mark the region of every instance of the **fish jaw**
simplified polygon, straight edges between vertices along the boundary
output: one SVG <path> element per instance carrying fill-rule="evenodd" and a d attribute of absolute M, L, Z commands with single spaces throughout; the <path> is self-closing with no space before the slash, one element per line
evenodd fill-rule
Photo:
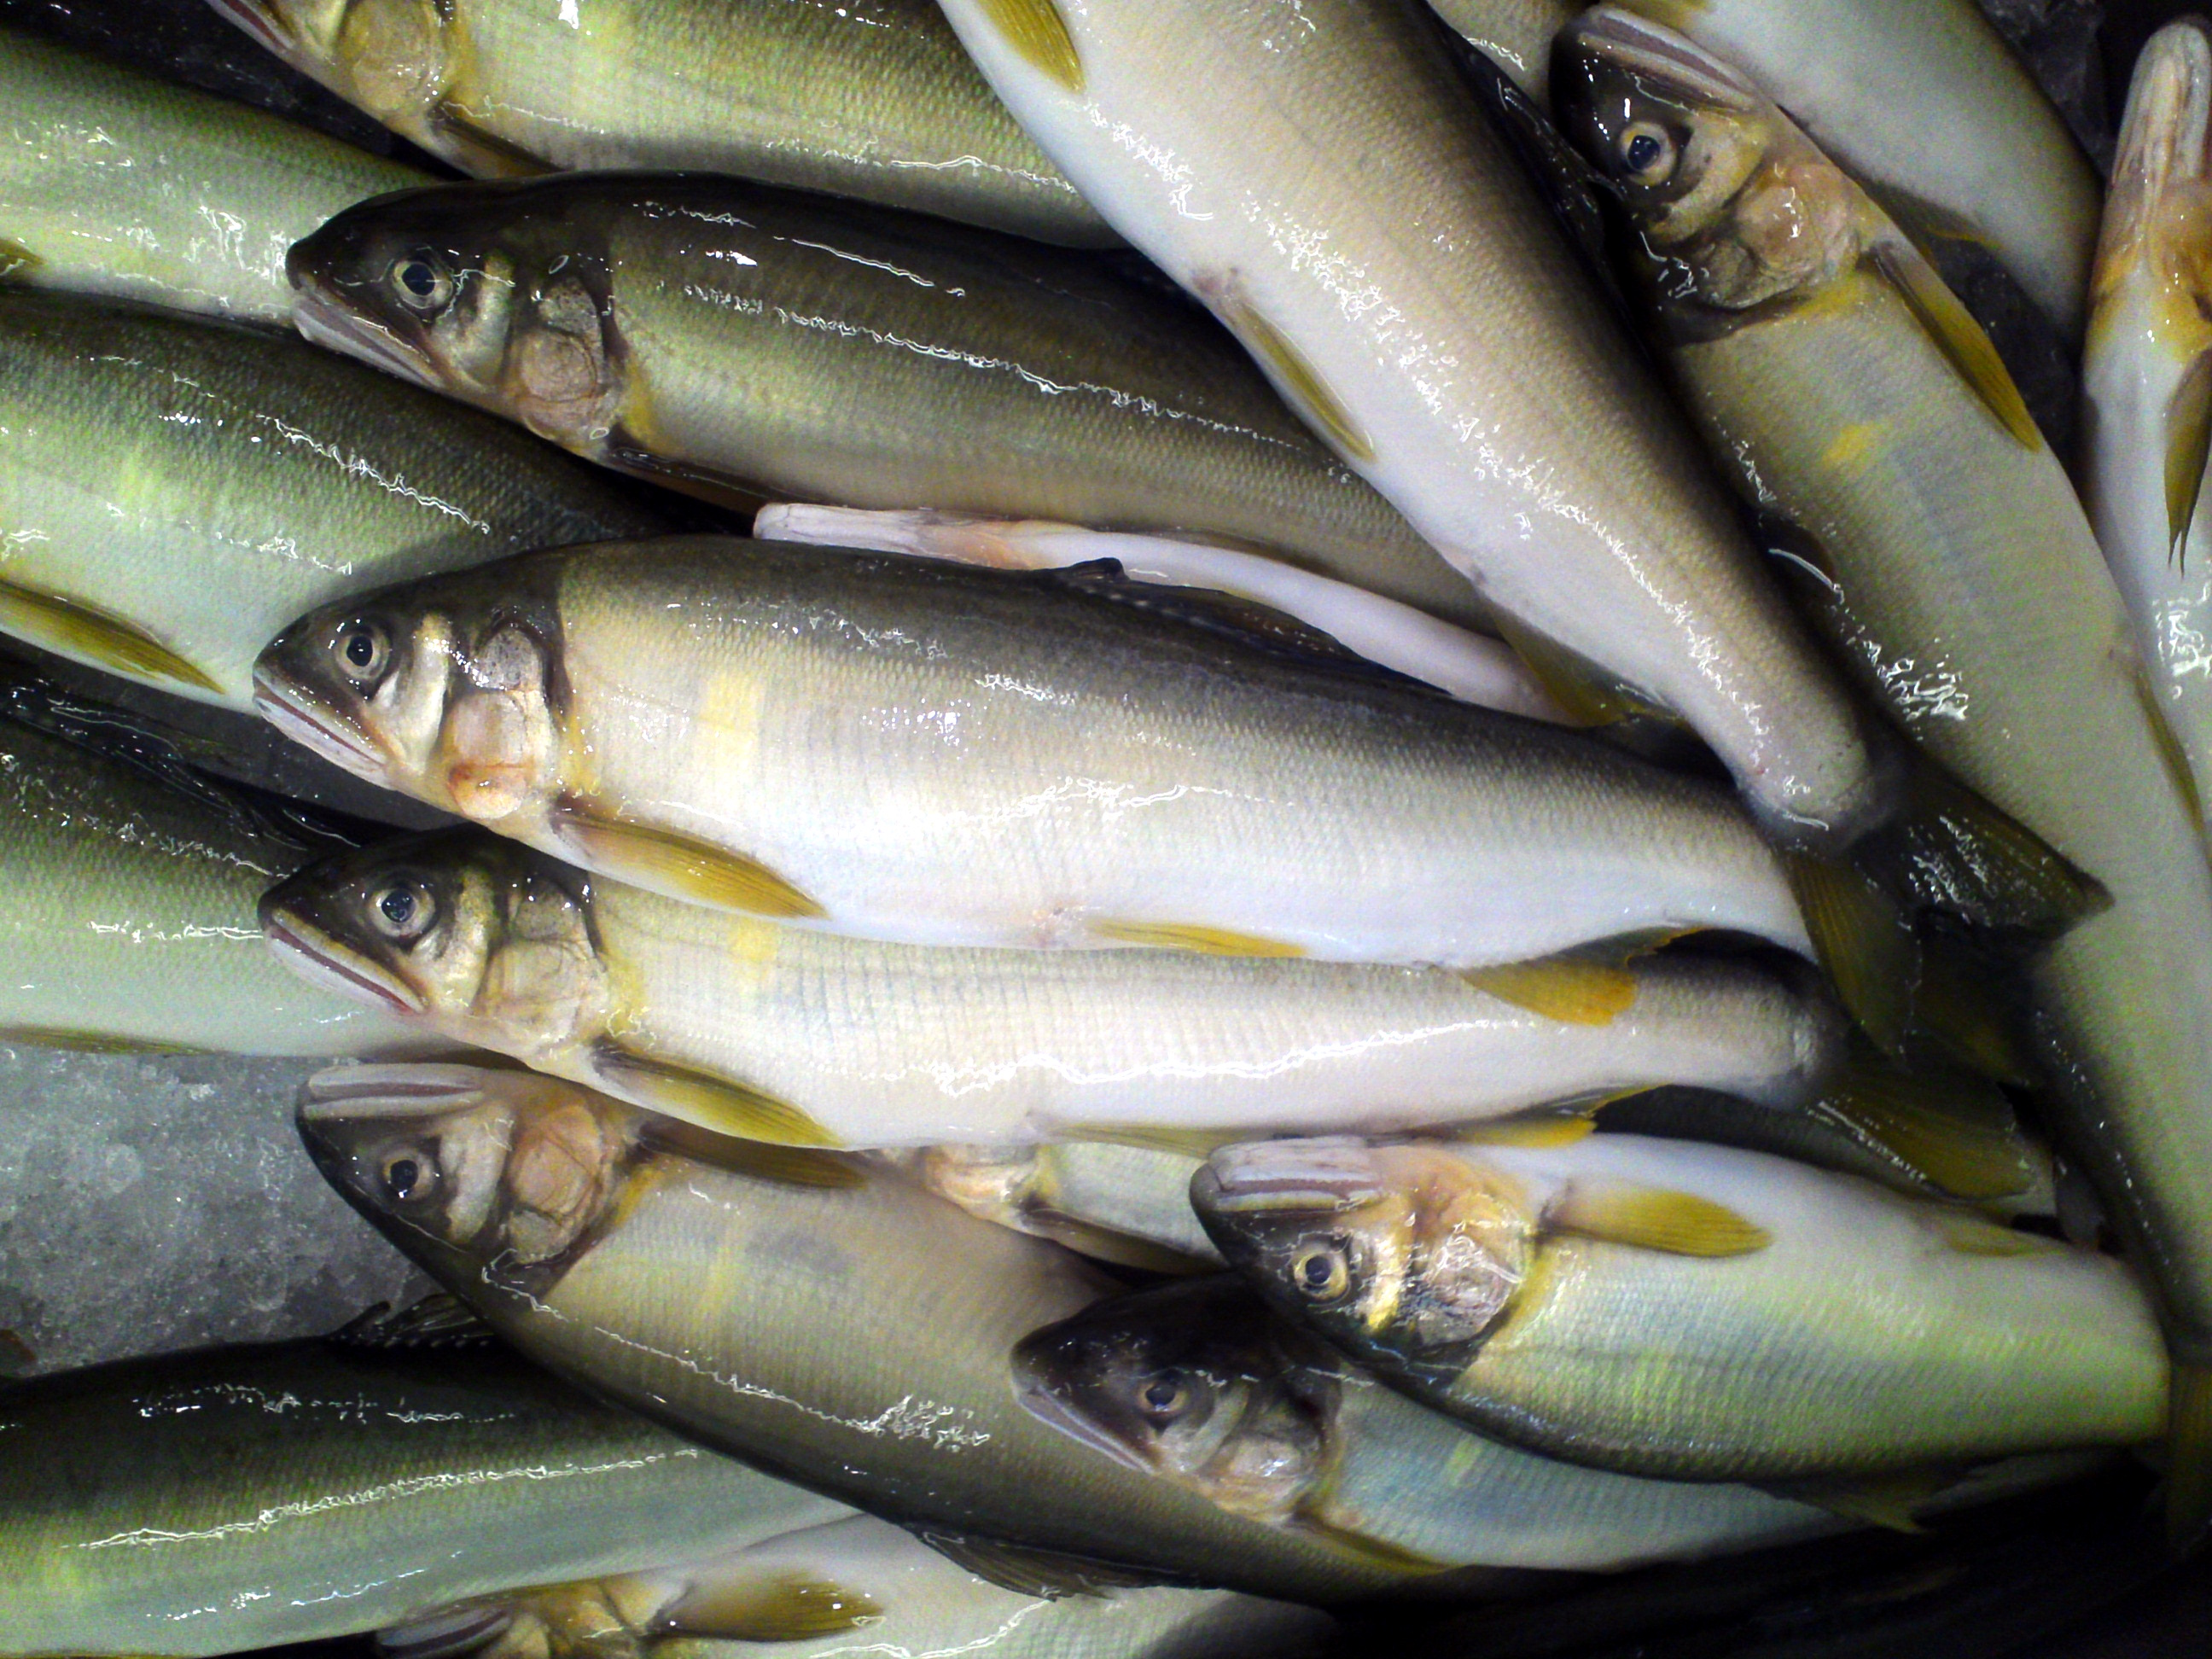
<path fill-rule="evenodd" d="M 372 735 L 268 660 L 266 653 L 253 672 L 254 706 L 261 716 L 286 737 L 350 774 L 382 787 L 394 787 L 388 760 Z"/>
<path fill-rule="evenodd" d="M 1354 1137 L 1321 1137 L 1298 1140 L 1256 1142 L 1220 1149 L 1194 1180 L 1193 1200 L 1202 1213 L 1236 1214 L 1331 1213 L 1374 1200 L 1384 1194 L 1381 1172 L 1365 1142 Z"/>
<path fill-rule="evenodd" d="M 404 1017 L 423 1018 L 428 1014 L 428 1004 L 415 988 L 329 934 L 297 911 L 264 900 L 261 924 L 266 940 L 280 961 L 308 983 Z"/>
<path fill-rule="evenodd" d="M 299 270 L 296 261 L 287 260 L 295 288 L 293 321 L 299 333 L 311 343 L 346 356 L 421 387 L 442 393 L 449 390 L 425 356 L 413 350 L 387 330 L 364 319 Z"/>
<path fill-rule="evenodd" d="M 1024 1410 L 1047 1426 L 1127 1468 L 1147 1476 L 1158 1472 L 1137 1452 L 1068 1405 L 1041 1382 L 1030 1381 L 1018 1389 L 1017 1399 Z"/>

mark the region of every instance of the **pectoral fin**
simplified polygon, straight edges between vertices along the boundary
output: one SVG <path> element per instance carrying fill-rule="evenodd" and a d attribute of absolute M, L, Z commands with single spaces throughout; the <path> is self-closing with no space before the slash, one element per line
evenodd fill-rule
<path fill-rule="evenodd" d="M 556 171 L 550 163 L 508 140 L 483 128 L 449 100 L 441 101 L 428 112 L 427 125 L 457 166 L 474 178 L 534 178 Z"/>
<path fill-rule="evenodd" d="M 680 833 L 614 821 L 580 807 L 562 806 L 552 814 L 553 832 L 583 862 L 626 882 L 678 896 L 701 905 L 783 920 L 822 918 L 827 914 L 817 902 L 761 862 Z"/>
<path fill-rule="evenodd" d="M 1218 1273 L 1222 1263 L 1192 1255 L 1149 1239 L 1103 1226 L 1047 1206 L 1029 1209 L 1023 1218 L 1027 1231 L 1092 1259 L 1147 1273 L 1181 1277 Z"/>
<path fill-rule="evenodd" d="M 198 1054 L 213 1052 L 198 1047 L 108 1034 L 58 1028 L 29 1027 L 0 1027 L 0 1043 L 16 1043 L 93 1054 Z"/>
<path fill-rule="evenodd" d="M 1088 923 L 1089 931 L 1102 938 L 1132 945 L 1182 950 L 1206 955 L 1267 957 L 1301 957 L 1308 954 L 1303 945 L 1202 925 L 1100 920 Z"/>
<path fill-rule="evenodd" d="M 1756 1253 L 1772 1243 L 1770 1232 L 1723 1206 L 1691 1194 L 1618 1182 L 1571 1184 L 1545 1214 L 1546 1227 L 1555 1232 L 1570 1232 L 1611 1243 L 1669 1254 L 1704 1257 L 1726 1257 Z"/>
<path fill-rule="evenodd" d="M 0 629 L 16 634 L 40 646 L 132 678 L 167 681 L 221 696 L 223 688 L 211 677 L 132 623 L 97 608 L 9 582 L 0 581 Z"/>
<path fill-rule="evenodd" d="M 1635 1004 L 1638 988 L 1634 975 L 1621 968 L 1576 953 L 1531 961 L 1461 971 L 1460 977 L 1474 988 L 1514 1006 L 1562 1023 L 1589 1026 L 1608 1025 Z"/>
<path fill-rule="evenodd" d="M 1376 458 L 1373 445 L 1311 363 L 1279 329 L 1243 296 L 1233 292 L 1224 295 L 1218 303 L 1221 316 L 1247 349 L 1263 366 L 1307 422 L 1328 438 L 1340 452 L 1360 462 L 1371 462 Z"/>
<path fill-rule="evenodd" d="M 1018 1595 L 1048 1600 L 1079 1595 L 1103 1599 L 1117 1589 L 1142 1587 L 1163 1582 L 1160 1577 L 1083 1557 L 990 1539 L 916 1529 L 915 1535 L 924 1544 L 976 1577 Z"/>
<path fill-rule="evenodd" d="M 980 9 L 1012 48 L 1030 64 L 1070 92 L 1081 92 L 1085 83 L 1081 61 L 1066 25 L 1053 0 L 979 0 Z"/>
<path fill-rule="evenodd" d="M 1440 1560 L 1332 1522 L 1311 1512 L 1302 1514 L 1293 1524 L 1297 1531 L 1309 1534 L 1333 1551 L 1362 1565 L 1405 1577 L 1425 1577 L 1452 1570 L 1457 1564 Z"/>
<path fill-rule="evenodd" d="M 2002 427 L 2027 449 L 2041 448 L 2042 436 L 2009 373 L 1987 335 L 1918 250 L 1900 237 L 1880 242 L 1869 255 L 1875 267 L 1903 299 L 1927 335 Z"/>
<path fill-rule="evenodd" d="M 834 1148 L 842 1144 L 798 1108 L 738 1083 L 631 1051 L 604 1040 L 592 1054 L 592 1067 L 604 1088 L 647 1108 L 723 1135 L 787 1147 Z"/>
<path fill-rule="evenodd" d="M 1184 1156 L 1202 1161 L 1224 1146 L 1255 1138 L 1252 1132 L 1197 1128 L 1180 1128 L 1168 1126 L 1086 1123 L 1067 1126 L 1057 1138 L 1070 1141 L 1092 1141 Z"/>
<path fill-rule="evenodd" d="M 1510 1117 L 1452 1127 L 1448 1132 L 1450 1139 L 1463 1144 L 1536 1149 L 1547 1149 L 1575 1144 L 1595 1132 L 1593 1115 L 1605 1102 L 1595 1099 L 1587 1104 L 1521 1113 Z"/>
<path fill-rule="evenodd" d="M 1499 612 L 1494 618 L 1500 635 L 1523 661 L 1541 686 L 1575 721 L 1585 725 L 1608 725 L 1632 719 L 1654 719 L 1676 724 L 1678 718 L 1579 653 Z"/>
<path fill-rule="evenodd" d="M 881 1606 L 866 1595 L 804 1571 L 788 1570 L 765 1571 L 723 1571 L 689 1594 L 665 1616 L 674 1633 L 722 1640 L 766 1643 L 795 1641 L 850 1631 L 881 1616 Z"/>
<path fill-rule="evenodd" d="M 2063 1251 L 2065 1247 L 2048 1239 L 2007 1227 L 1977 1216 L 1961 1214 L 1940 1217 L 1936 1224 L 1946 1243 L 1955 1251 L 1970 1255 L 1993 1257 L 2013 1257 Z"/>
<path fill-rule="evenodd" d="M 1957 1479 L 1954 1472 L 1946 1469 L 1914 1469 L 1873 1475 L 1817 1477 L 1762 1486 L 1771 1494 L 1819 1507 L 1863 1523 L 1910 1534 L 1923 1532 L 1914 1511 Z"/>
<path fill-rule="evenodd" d="M 702 1127 L 696 1123 L 672 1117 L 656 1117 L 640 1136 L 644 1145 L 672 1152 L 696 1161 L 756 1178 L 790 1185 L 827 1189 L 848 1189 L 865 1185 L 867 1178 L 863 1166 L 843 1154 L 739 1138 Z"/>
<path fill-rule="evenodd" d="M 2212 447 L 2212 355 L 2205 355 L 2192 363 L 2174 393 L 2166 410 L 2164 479 L 2169 532 L 2169 560 L 2178 567 L 2185 567 L 2185 545 Z"/>

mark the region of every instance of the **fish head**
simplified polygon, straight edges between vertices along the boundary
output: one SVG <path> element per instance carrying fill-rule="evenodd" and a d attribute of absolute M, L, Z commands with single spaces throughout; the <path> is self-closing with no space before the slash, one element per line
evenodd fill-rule
<path fill-rule="evenodd" d="M 999 1145 L 943 1144 L 921 1149 L 911 1162 L 913 1174 L 925 1187 L 971 1214 L 1020 1231 L 1024 1218 L 1039 1198 L 1046 1151 L 1044 1147 Z"/>
<path fill-rule="evenodd" d="M 1277 1525 L 1292 1520 L 1322 1486 L 1328 1470 L 1340 1383 L 1336 1369 L 1326 1357 L 1307 1350 L 1235 1279 L 1213 1277 L 1109 1299 L 1024 1339 L 1013 1350 L 1012 1370 L 1022 1405 L 1042 1421 L 1126 1467 L 1164 1478 L 1233 1512 Z"/>
<path fill-rule="evenodd" d="M 529 556 L 324 606 L 291 625 L 259 653 L 254 670 L 255 706 L 279 730 L 346 770 L 465 817 L 520 835 L 541 826 L 558 793 L 567 699 L 555 582 L 558 558 Z"/>
<path fill-rule="evenodd" d="M 261 928 L 276 954 L 308 981 L 401 1015 L 415 1018 L 460 1041 L 530 1060 L 586 1042 L 604 1028 L 610 993 L 589 921 L 589 882 L 582 874 L 507 841 L 467 829 L 398 840 L 310 866 L 271 890 L 260 902 Z"/>
<path fill-rule="evenodd" d="M 1193 1206 L 1224 1255 L 1276 1307 L 1348 1352 L 1383 1355 L 1415 1375 L 1449 1376 L 1463 1370 L 1474 1349 L 1510 1310 L 1529 1272 L 1538 1235 L 1538 1205 L 1514 1178 L 1441 1146 L 1373 1145 L 1349 1137 L 1255 1143 L 1220 1149 L 1192 1181 Z"/>
<path fill-rule="evenodd" d="M 210 0 L 216 10 L 293 67 L 331 87 L 380 121 L 420 142 L 450 88 L 457 45 L 451 4 L 437 0 Z"/>
<path fill-rule="evenodd" d="M 1863 197 L 1747 76 L 1680 33 L 1614 5 L 1600 5 L 1563 30 L 1554 100 L 1567 135 L 1613 186 L 1641 240 L 1639 266 L 1670 319 L 1680 322 L 1685 312 L 1736 313 L 1779 300 L 1805 299 L 1856 267 L 1870 228 Z"/>
<path fill-rule="evenodd" d="M 551 1278 L 613 1212 L 636 1152 L 641 1114 L 596 1092 L 531 1073 L 453 1065 L 367 1065 L 331 1067 L 307 1081 L 298 1109 L 299 1133 L 320 1170 L 349 1201 L 442 1280 L 457 1287 L 519 1277 Z"/>
<path fill-rule="evenodd" d="M 605 440 L 615 425 L 626 389 L 625 356 L 612 325 L 608 254 L 590 191 L 568 190 L 556 197 L 526 181 L 439 185 L 392 193 L 346 210 L 291 247 L 286 260 L 296 327 L 307 338 L 403 378 L 506 416 L 550 441 L 586 451 Z"/>
<path fill-rule="evenodd" d="M 377 1633 L 374 1644 L 381 1659 L 638 1659 L 663 1650 L 647 1628 L 659 1608 L 653 1591 L 665 1588 L 653 1577 L 577 1581 L 513 1591 L 457 1605 Z"/>

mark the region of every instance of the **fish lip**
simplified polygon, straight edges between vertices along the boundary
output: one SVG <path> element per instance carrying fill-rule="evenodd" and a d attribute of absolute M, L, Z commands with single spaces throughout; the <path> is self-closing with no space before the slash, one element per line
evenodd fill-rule
<path fill-rule="evenodd" d="M 374 783 L 385 784 L 390 773 L 386 757 L 368 746 L 373 740 L 342 713 L 283 679 L 270 668 L 257 665 L 252 677 L 255 710 L 282 734 L 340 768 Z"/>
<path fill-rule="evenodd" d="M 1370 1202 L 1383 1195 L 1384 1188 L 1376 1177 L 1364 1141 L 1337 1136 L 1300 1140 L 1255 1142 L 1219 1149 L 1194 1178 L 1191 1200 L 1201 1212 L 1226 1215 L 1307 1211 L 1331 1212 Z"/>
<path fill-rule="evenodd" d="M 329 295 L 316 278 L 296 278 L 292 313 L 295 330 L 312 344 L 349 356 L 427 390 L 443 393 L 446 388 L 413 353 L 386 330 L 364 319 Z"/>
<path fill-rule="evenodd" d="M 263 930 L 267 943 L 286 966 L 306 981 L 357 1000 L 365 1000 L 404 1015 L 420 1017 L 428 1012 L 428 1004 L 410 986 L 371 963 L 295 912 L 275 909 L 264 919 Z"/>
<path fill-rule="evenodd" d="M 1762 100 L 1758 88 L 1736 69 L 1707 52 L 1684 36 L 1643 17 L 1609 5 L 1601 5 L 1587 11 L 1569 24 L 1565 31 L 1571 50 L 1592 50 L 1614 66 L 1644 76 L 1721 108 L 1746 112 L 1756 109 Z"/>
<path fill-rule="evenodd" d="M 256 0 L 208 0 L 212 8 L 226 20 L 248 34 L 264 48 L 289 62 L 298 46 L 281 21 Z"/>
<path fill-rule="evenodd" d="M 329 1119 L 395 1118 L 429 1115 L 482 1097 L 485 1073 L 479 1067 L 450 1064 L 377 1063 L 336 1066 L 313 1075 L 303 1086 L 298 1110 L 303 1121 Z"/>
<path fill-rule="evenodd" d="M 1135 1472 L 1150 1476 L 1157 1472 L 1139 1455 L 1075 1412 L 1042 1383 L 1031 1382 L 1018 1390 L 1017 1401 L 1030 1414 L 1058 1432 Z"/>

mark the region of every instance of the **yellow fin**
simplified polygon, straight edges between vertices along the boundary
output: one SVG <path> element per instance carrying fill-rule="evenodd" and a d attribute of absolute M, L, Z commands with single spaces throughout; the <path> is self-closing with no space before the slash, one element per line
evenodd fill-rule
<path fill-rule="evenodd" d="M 1077 1595 L 1106 1600 L 1113 1591 L 1164 1583 L 1164 1574 L 1109 1564 L 1086 1557 L 976 1536 L 915 1530 L 917 1540 L 977 1578 L 1020 1595 L 1048 1601 Z"/>
<path fill-rule="evenodd" d="M 1683 1192 L 1611 1182 L 1571 1187 L 1544 1218 L 1549 1229 L 1668 1254 L 1708 1257 L 1727 1257 L 1756 1253 L 1771 1243 L 1771 1233 L 1720 1204 Z"/>
<path fill-rule="evenodd" d="M 1576 1144 L 1595 1132 L 1595 1125 L 1592 1115 L 1605 1103 L 1595 1100 L 1585 1105 L 1543 1109 L 1496 1120 L 1454 1126 L 1447 1132 L 1449 1139 L 1463 1144 L 1545 1149 Z"/>
<path fill-rule="evenodd" d="M 2172 782 L 2199 823 L 2204 819 L 2202 798 L 2190 761 L 2166 719 L 2145 667 L 2139 663 L 2133 676 L 2137 698 L 2150 726 L 2154 744 Z"/>
<path fill-rule="evenodd" d="M 1474 988 L 1514 1006 L 1562 1023 L 1590 1026 L 1608 1025 L 1633 1006 L 1638 990 L 1634 975 L 1622 968 L 1572 954 L 1462 971 L 1459 977 Z"/>
<path fill-rule="evenodd" d="M 702 905 L 782 920 L 823 918 L 827 912 L 811 898 L 760 862 L 675 831 L 619 823 L 565 806 L 554 813 L 555 833 L 581 859 L 621 880 L 680 896 Z"/>
<path fill-rule="evenodd" d="M 2166 417 L 2166 438 L 2164 478 L 2169 532 L 2169 560 L 2182 565 L 2187 532 L 2193 518 L 2209 459 L 2212 458 L 2212 355 L 2206 355 L 2193 362 L 2170 400 Z"/>
<path fill-rule="evenodd" d="M 1376 458 L 1372 444 L 1318 373 L 1285 335 L 1250 303 L 1232 292 L 1220 301 L 1224 319 L 1254 356 L 1260 359 L 1309 424 L 1321 430 L 1341 453 L 1358 461 L 1370 462 Z"/>
<path fill-rule="evenodd" d="M 842 1144 L 799 1109 L 741 1084 L 625 1049 L 612 1042 L 601 1042 L 593 1055 L 593 1069 L 608 1091 L 654 1110 L 726 1136 L 782 1146 L 834 1148 Z"/>
<path fill-rule="evenodd" d="M 750 1576 L 734 1575 L 714 1580 L 690 1594 L 667 1616 L 674 1633 L 724 1640 L 768 1643 L 792 1641 L 850 1631 L 879 1617 L 883 1608 L 868 1595 L 801 1571 L 781 1571 Z"/>
<path fill-rule="evenodd" d="M 1902 1049 L 1918 978 L 1918 945 L 1897 905 L 1873 883 L 1850 867 L 1800 854 L 1784 854 L 1784 865 L 1817 958 L 1830 977 L 1846 1011 L 1884 1052 L 1895 1055 Z"/>
<path fill-rule="evenodd" d="M 1068 27 L 1053 0 L 979 0 L 981 9 L 1012 48 L 1030 64 L 1071 92 L 1082 92 L 1086 77 Z"/>
<path fill-rule="evenodd" d="M 2166 1520 L 2168 1540 L 2178 1552 L 2195 1546 L 2212 1525 L 2212 1365 L 2175 1360 L 2171 1366 L 2166 1449 Z"/>
<path fill-rule="evenodd" d="M 0 629 L 19 635 L 38 645 L 126 676 L 168 681 L 220 695 L 223 689 L 211 677 L 127 620 L 100 609 L 0 580 Z"/>
<path fill-rule="evenodd" d="M 1452 1570 L 1455 1564 L 1437 1559 L 1325 1520 L 1310 1510 L 1302 1512 L 1292 1524 L 1297 1531 L 1307 1534 L 1333 1550 L 1360 1563 L 1406 1577 L 1425 1577 Z"/>
<path fill-rule="evenodd" d="M 734 1137 L 676 1117 L 655 1116 L 639 1137 L 643 1144 L 736 1173 L 790 1185 L 830 1189 L 858 1188 L 867 1182 L 863 1167 L 845 1154 Z"/>
<path fill-rule="evenodd" d="M 1772 1494 L 1816 1506 L 1863 1523 L 1910 1534 L 1923 1531 L 1913 1512 L 1956 1479 L 1950 1470 L 1911 1469 L 1869 1475 L 1820 1476 L 1763 1485 Z"/>
<path fill-rule="evenodd" d="M 2013 379 L 1988 336 L 1918 250 L 1901 238 L 1882 241 L 1871 252 L 1873 263 L 1907 305 L 1928 336 L 1996 419 L 2024 448 L 2040 449 L 2043 440 Z"/>
<path fill-rule="evenodd" d="M 1939 903 L 1980 926 L 2019 928 L 2048 939 L 2111 907 L 2111 896 L 2100 882 L 2069 860 L 2034 831 L 1932 763 L 1920 760 L 1911 769 L 1909 809 L 1899 826 L 1907 855 Z"/>
<path fill-rule="evenodd" d="M 2053 1241 L 1996 1224 L 1983 1218 L 1963 1213 L 1937 1217 L 1936 1225 L 1948 1245 L 1961 1254 L 1978 1256 L 2007 1257 L 2050 1254 L 2064 1249 Z"/>
<path fill-rule="evenodd" d="M 1992 1084 L 1959 1073 L 1915 1074 L 1862 1048 L 1846 1060 L 1810 1111 L 1892 1158 L 1948 1194 L 1977 1202 L 2011 1197 L 2028 1190 L 2037 1176 L 2033 1154 L 2009 1104 Z"/>
<path fill-rule="evenodd" d="M 1107 1227 L 1044 1206 L 1029 1210 L 1023 1218 L 1024 1230 L 1092 1259 L 1144 1272 L 1170 1276 L 1190 1276 L 1218 1273 L 1222 1263 L 1188 1254 L 1153 1240 Z"/>
<path fill-rule="evenodd" d="M 1069 1141 L 1091 1141 L 1185 1156 L 1203 1160 L 1224 1146 L 1261 1137 L 1252 1132 L 1144 1125 L 1121 1125 L 1108 1123 L 1087 1123 L 1067 1127 L 1058 1138 Z"/>
<path fill-rule="evenodd" d="M 441 100 L 428 112 L 427 124 L 443 149 L 465 159 L 457 163 L 473 178 L 527 178 L 544 175 L 557 170 L 539 157 L 480 125 L 450 100 Z"/>
<path fill-rule="evenodd" d="M 1267 957 L 1303 957 L 1307 952 L 1302 945 L 1201 925 L 1107 921 L 1091 921 L 1088 930 L 1100 937 L 1128 945 L 1187 951 L 1206 955 Z"/>
<path fill-rule="evenodd" d="M 1609 725 L 1635 717 L 1674 721 L 1674 716 L 1573 650 L 1499 612 L 1493 618 L 1500 635 L 1557 704 L 1582 725 Z"/>
<path fill-rule="evenodd" d="M 190 1055 L 215 1052 L 198 1046 L 64 1028 L 25 1027 L 0 1027 L 0 1043 L 18 1043 L 93 1054 Z"/>
<path fill-rule="evenodd" d="M 21 280 L 34 275 L 45 263 L 40 257 L 19 243 L 0 238 L 0 280 Z"/>

